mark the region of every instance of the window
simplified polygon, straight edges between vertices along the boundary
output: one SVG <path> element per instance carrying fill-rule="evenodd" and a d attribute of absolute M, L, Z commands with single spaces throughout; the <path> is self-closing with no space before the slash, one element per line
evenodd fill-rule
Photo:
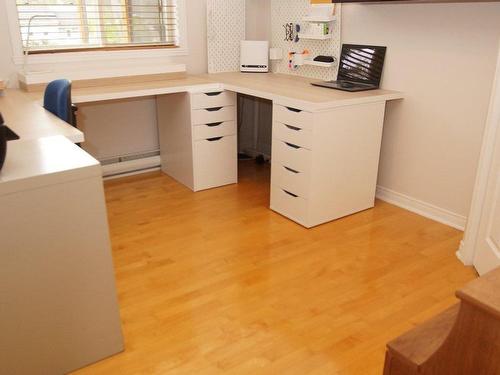
<path fill-rule="evenodd" d="M 24 49 L 32 53 L 79 51 L 86 50 L 147 47 L 179 47 L 179 32 L 177 10 L 177 0 L 17 0 L 17 10 L 23 45 Z"/>

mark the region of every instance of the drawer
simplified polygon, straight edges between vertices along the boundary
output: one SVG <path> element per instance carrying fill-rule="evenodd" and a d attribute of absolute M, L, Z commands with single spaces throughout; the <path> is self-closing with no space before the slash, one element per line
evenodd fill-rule
<path fill-rule="evenodd" d="M 207 124 L 228 121 L 236 121 L 236 106 L 229 106 L 227 107 L 215 107 L 203 109 L 198 109 L 192 110 L 192 124 L 194 125 Z"/>
<path fill-rule="evenodd" d="M 217 91 L 219 92 L 201 93 L 191 94 L 191 108 L 194 109 L 212 108 L 216 107 L 235 106 L 236 104 L 236 95 L 234 92 L 226 91 Z"/>
<path fill-rule="evenodd" d="M 193 140 L 200 140 L 217 137 L 233 135 L 237 135 L 236 122 L 234 121 L 228 121 L 226 122 L 220 122 L 209 124 L 198 125 L 193 127 Z"/>
<path fill-rule="evenodd" d="M 288 167 L 300 172 L 309 172 L 310 168 L 312 155 L 312 151 L 293 144 L 284 142 L 280 140 L 273 139 L 272 146 L 272 160 L 277 163 Z"/>
<path fill-rule="evenodd" d="M 308 201 L 305 199 L 295 195 L 277 186 L 271 186 L 271 193 L 270 208 L 275 211 L 285 216 L 306 226 L 307 226 Z"/>
<path fill-rule="evenodd" d="M 307 130 L 312 131 L 313 121 L 313 113 L 295 109 L 290 107 L 287 107 L 279 105 L 274 105 L 274 111 L 273 115 L 274 120 L 285 124 L 294 126 L 303 129 Z"/>
<path fill-rule="evenodd" d="M 193 157 L 194 171 L 194 190 L 196 191 L 225 185 L 237 182 L 237 139 L 236 135 L 231 135 L 208 140 L 199 140 L 194 142 L 194 153 Z"/>
<path fill-rule="evenodd" d="M 310 180 L 308 172 L 300 172 L 289 167 L 284 166 L 274 161 L 273 160 L 272 165 L 271 183 L 276 186 L 295 194 L 303 198 L 309 198 L 309 188 Z"/>
<path fill-rule="evenodd" d="M 274 121 L 273 126 L 273 137 L 277 139 L 297 145 L 308 149 L 312 149 L 312 132 L 301 128 L 289 125 Z"/>

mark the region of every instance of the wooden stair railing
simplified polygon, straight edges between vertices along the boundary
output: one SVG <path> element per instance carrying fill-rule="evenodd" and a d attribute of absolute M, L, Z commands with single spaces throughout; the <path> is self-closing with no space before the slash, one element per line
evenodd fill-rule
<path fill-rule="evenodd" d="M 500 267 L 482 277 L 471 282 L 456 293 L 460 302 L 427 322 L 402 335 L 388 344 L 383 375 L 500 375 Z"/>

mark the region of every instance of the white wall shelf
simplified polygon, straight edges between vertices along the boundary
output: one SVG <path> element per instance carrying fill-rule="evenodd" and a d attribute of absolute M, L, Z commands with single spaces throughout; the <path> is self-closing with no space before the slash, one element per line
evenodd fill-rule
<path fill-rule="evenodd" d="M 313 22 L 326 23 L 335 21 L 338 18 L 334 15 L 332 15 L 327 17 L 311 16 L 306 16 L 301 19 L 305 22 Z"/>
<path fill-rule="evenodd" d="M 298 34 L 300 39 L 322 40 L 325 40 L 332 39 L 332 34 L 319 35 L 311 34 L 300 33 Z"/>
<path fill-rule="evenodd" d="M 335 62 L 328 63 L 322 62 L 307 59 L 305 60 L 304 60 L 303 64 L 306 65 L 318 66 L 319 67 L 330 68 L 334 67 L 335 63 Z"/>

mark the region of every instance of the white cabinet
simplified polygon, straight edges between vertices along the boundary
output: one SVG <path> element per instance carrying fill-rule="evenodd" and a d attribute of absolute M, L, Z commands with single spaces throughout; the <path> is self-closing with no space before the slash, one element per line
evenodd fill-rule
<path fill-rule="evenodd" d="M 195 93 L 183 93 L 157 97 L 158 124 L 160 137 L 161 163 L 163 171 L 194 191 L 204 190 L 237 182 L 237 142 L 236 111 L 236 94 L 231 92 L 223 91 L 221 92 Z"/>
<path fill-rule="evenodd" d="M 311 112 L 275 104 L 273 108 L 273 131 L 271 193 L 271 209 L 307 227 L 312 227 L 374 206 L 385 106 L 385 101 L 380 102 L 339 107 L 331 110 L 319 112 Z"/>

